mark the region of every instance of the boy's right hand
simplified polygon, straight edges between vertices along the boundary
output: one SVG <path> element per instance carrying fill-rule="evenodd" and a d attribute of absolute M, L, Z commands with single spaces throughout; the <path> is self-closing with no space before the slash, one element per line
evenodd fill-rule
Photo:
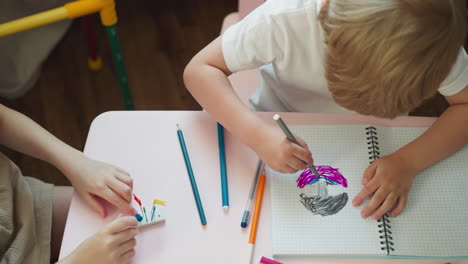
<path fill-rule="evenodd" d="M 103 227 L 101 230 L 83 242 L 68 256 L 59 262 L 61 264 L 98 263 L 102 264 L 113 263 L 128 263 L 135 253 L 134 248 L 136 244 L 135 236 L 138 234 L 137 224 L 138 222 L 134 216 L 125 216 L 117 219 Z"/>
<path fill-rule="evenodd" d="M 264 129 L 260 138 L 263 139 L 253 145 L 253 148 L 264 163 L 274 170 L 283 173 L 293 173 L 305 169 L 307 165 L 312 165 L 313 161 L 312 154 L 304 140 L 294 134 L 296 139 L 300 144 L 300 146 L 289 141 L 279 127 L 269 127 L 269 129 Z"/>

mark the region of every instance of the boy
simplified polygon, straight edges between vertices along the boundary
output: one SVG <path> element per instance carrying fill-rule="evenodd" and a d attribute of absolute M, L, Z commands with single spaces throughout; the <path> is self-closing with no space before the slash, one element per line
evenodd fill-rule
<path fill-rule="evenodd" d="M 61 244 L 65 222 L 73 190 L 71 187 L 55 187 L 33 178 L 23 176 L 18 168 L 0 152 L 0 263 L 48 264 L 57 260 Z M 75 190 L 96 212 L 105 218 L 106 212 L 102 204 L 98 201 L 97 197 L 104 199 L 128 214 L 134 215 L 137 211 L 131 206 L 133 181 L 129 173 L 117 167 L 87 158 L 79 151 L 67 145 L 49 133 L 30 119 L 19 113 L 0 105 L 0 143 L 15 150 L 32 156 L 50 163 L 63 172 L 71 182 Z M 117 219 L 104 227 L 97 233 L 85 241 L 67 257 L 59 262 L 64 264 L 95 263 L 127 263 L 134 254 L 137 219 L 133 216 L 125 216 Z"/>
<path fill-rule="evenodd" d="M 297 146 L 286 140 L 279 128 L 269 126 L 240 101 L 233 90 L 227 78 L 232 72 L 260 67 L 261 85 L 250 99 L 251 107 L 259 111 L 283 111 L 344 113 L 353 111 L 362 114 L 390 118 L 407 113 L 438 92 L 445 96 L 450 106 L 426 133 L 394 153 L 373 162 L 364 173 L 362 181 L 363 189 L 353 200 L 353 206 L 359 206 L 368 196 L 373 196 L 361 212 L 363 218 L 370 216 L 377 219 L 389 211 L 392 217 L 399 215 L 405 207 L 412 179 L 419 172 L 461 148 L 468 142 L 468 58 L 462 46 L 466 31 L 464 2 L 460 0 L 443 1 L 437 0 L 332 0 L 326 1 L 304 0 L 268 0 L 241 21 L 230 28 L 196 55 L 185 69 L 184 80 L 188 89 L 206 111 L 255 151 L 264 162 L 273 169 L 282 172 L 293 173 L 314 162 L 305 141 L 300 140 L 301 146 Z"/>

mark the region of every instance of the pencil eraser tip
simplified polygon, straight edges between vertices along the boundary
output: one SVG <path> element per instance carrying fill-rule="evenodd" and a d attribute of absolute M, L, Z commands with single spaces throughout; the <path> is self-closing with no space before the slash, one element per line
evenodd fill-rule
<path fill-rule="evenodd" d="M 144 219 L 143 218 L 138 212 L 136 215 L 135 213 L 135 216 L 138 222 L 140 222 Z"/>
<path fill-rule="evenodd" d="M 241 225 L 242 228 L 246 228 L 247 227 L 247 223 L 246 222 L 242 222 Z"/>
<path fill-rule="evenodd" d="M 225 213 L 229 212 L 229 206 L 223 206 L 223 209 Z"/>
<path fill-rule="evenodd" d="M 280 118 L 281 117 L 277 114 L 276 113 L 273 117 L 274 120 L 279 120 Z"/>

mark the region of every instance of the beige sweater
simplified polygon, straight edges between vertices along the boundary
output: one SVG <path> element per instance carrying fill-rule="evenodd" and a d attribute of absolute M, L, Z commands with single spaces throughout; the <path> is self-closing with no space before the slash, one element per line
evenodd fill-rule
<path fill-rule="evenodd" d="M 26 264 L 33 263 L 35 264 L 50 263 L 50 250 L 52 211 L 53 185 L 44 183 L 36 179 L 28 177 L 24 177 L 18 167 L 0 152 L 0 264 L 5 264 L 22 263 Z"/>

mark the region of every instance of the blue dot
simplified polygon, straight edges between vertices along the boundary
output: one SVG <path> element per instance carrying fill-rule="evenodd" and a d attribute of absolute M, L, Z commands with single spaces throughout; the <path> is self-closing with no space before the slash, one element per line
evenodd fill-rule
<path fill-rule="evenodd" d="M 144 219 L 143 218 L 140 214 L 136 213 L 138 214 L 135 214 L 135 216 L 138 221 L 139 222 L 140 222 Z"/>

